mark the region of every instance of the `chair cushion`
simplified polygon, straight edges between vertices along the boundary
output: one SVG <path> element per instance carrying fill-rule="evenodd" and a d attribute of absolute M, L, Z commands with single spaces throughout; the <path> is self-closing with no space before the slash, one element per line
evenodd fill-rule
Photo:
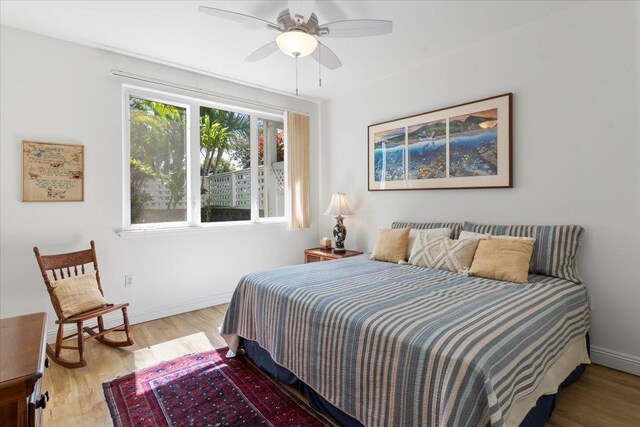
<path fill-rule="evenodd" d="M 96 272 L 93 271 L 88 273 L 50 282 L 53 288 L 53 292 L 60 306 L 64 318 L 68 318 L 77 314 L 104 306 L 106 302 L 98 287 Z"/>

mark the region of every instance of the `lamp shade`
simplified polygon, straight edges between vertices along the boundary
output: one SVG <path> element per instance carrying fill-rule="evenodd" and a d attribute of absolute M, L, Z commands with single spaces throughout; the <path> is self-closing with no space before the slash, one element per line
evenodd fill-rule
<path fill-rule="evenodd" d="M 302 57 L 309 55 L 316 49 L 318 43 L 315 37 L 302 31 L 295 30 L 281 33 L 276 39 L 277 46 L 286 54 L 292 56 L 298 55 Z"/>
<path fill-rule="evenodd" d="M 332 196 L 330 204 L 325 212 L 325 215 L 332 216 L 342 216 L 353 215 L 353 212 L 349 208 L 347 204 L 346 198 L 344 193 L 337 193 Z"/>

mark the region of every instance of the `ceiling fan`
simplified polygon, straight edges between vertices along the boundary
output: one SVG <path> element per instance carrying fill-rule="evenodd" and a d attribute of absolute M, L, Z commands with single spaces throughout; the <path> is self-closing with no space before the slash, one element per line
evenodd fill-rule
<path fill-rule="evenodd" d="M 318 38 L 342 38 L 365 37 L 387 34 L 392 32 L 392 21 L 386 20 L 366 19 L 343 20 L 320 25 L 316 14 L 312 12 L 314 1 L 296 0 L 288 0 L 288 8 L 279 13 L 275 23 L 261 18 L 227 10 L 203 6 L 199 6 L 199 11 L 213 16 L 246 24 L 258 28 L 263 28 L 280 33 L 275 40 L 259 48 L 245 58 L 245 62 L 254 62 L 264 59 L 279 50 L 288 55 L 296 58 L 296 95 L 297 93 L 297 58 L 310 55 L 321 65 L 331 70 L 341 67 L 342 63 L 335 53 L 318 40 Z"/>

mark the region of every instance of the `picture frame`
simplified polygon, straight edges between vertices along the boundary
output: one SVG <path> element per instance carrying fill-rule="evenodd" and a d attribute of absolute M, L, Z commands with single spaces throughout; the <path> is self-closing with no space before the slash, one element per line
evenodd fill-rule
<path fill-rule="evenodd" d="M 374 191 L 492 188 L 513 188 L 512 93 L 504 94 L 374 124 L 368 126 L 368 191 Z"/>
<path fill-rule="evenodd" d="M 79 202 L 84 201 L 84 145 L 29 141 L 23 140 L 22 145 L 22 202 Z"/>

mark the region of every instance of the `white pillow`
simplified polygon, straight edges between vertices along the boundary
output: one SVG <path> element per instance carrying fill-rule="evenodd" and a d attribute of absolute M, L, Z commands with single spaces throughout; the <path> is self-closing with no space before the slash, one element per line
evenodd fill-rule
<path fill-rule="evenodd" d="M 529 237 L 522 237 L 514 236 L 502 235 L 492 236 L 490 235 L 492 239 L 512 240 L 531 241 L 535 242 L 536 240 L 535 238 Z"/>
<path fill-rule="evenodd" d="M 408 260 L 411 254 L 414 243 L 418 235 L 424 236 L 425 241 L 427 237 L 432 238 L 441 237 L 445 237 L 449 238 L 452 233 L 452 229 L 448 228 L 438 228 L 434 229 L 411 229 L 409 235 L 405 259 Z"/>
<path fill-rule="evenodd" d="M 434 268 L 458 273 L 462 273 L 468 271 L 472 263 L 480 239 L 472 239 L 454 240 L 444 237 L 422 239 L 422 236 L 418 236 L 415 241 L 409 261 L 410 264 L 429 268 Z"/>
<path fill-rule="evenodd" d="M 459 236 L 458 240 L 475 239 L 493 239 L 514 240 L 535 241 L 535 238 L 527 237 L 521 237 L 505 235 L 493 235 L 488 233 L 486 234 L 479 233 L 467 231 L 462 231 Z"/>
<path fill-rule="evenodd" d="M 462 230 L 460 234 L 458 240 L 475 239 L 489 239 L 493 236 L 490 234 L 485 234 Z"/>

